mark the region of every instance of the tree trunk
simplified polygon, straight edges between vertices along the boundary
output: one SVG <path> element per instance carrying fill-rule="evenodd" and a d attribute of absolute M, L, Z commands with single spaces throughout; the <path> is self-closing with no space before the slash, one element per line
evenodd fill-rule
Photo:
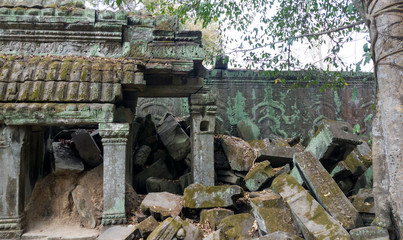
<path fill-rule="evenodd" d="M 403 145 L 403 1 L 399 0 L 362 0 L 366 12 L 370 33 L 374 65 L 375 76 L 377 83 L 377 91 L 376 112 L 373 124 L 373 147 L 372 151 L 374 174 L 374 193 L 376 209 L 376 217 L 374 224 L 390 229 L 396 234 L 398 239 L 403 238 L 403 157 L 402 153 Z"/>

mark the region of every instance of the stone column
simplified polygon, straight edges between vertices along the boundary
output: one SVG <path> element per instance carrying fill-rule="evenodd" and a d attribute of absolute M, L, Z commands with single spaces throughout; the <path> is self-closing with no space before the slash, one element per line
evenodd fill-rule
<path fill-rule="evenodd" d="M 214 186 L 214 140 L 215 120 L 215 116 L 217 108 L 215 104 L 215 96 L 211 94 L 207 88 L 203 88 L 197 93 L 191 95 L 189 100 L 191 119 L 191 145 L 192 173 L 193 183 L 199 183 L 208 186 Z"/>
<path fill-rule="evenodd" d="M 102 225 L 121 224 L 126 223 L 125 208 L 125 186 L 126 164 L 128 138 L 130 130 L 130 124 L 126 123 L 99 123 L 99 130 L 103 145 L 104 151 L 103 195 L 103 214 Z"/>
<path fill-rule="evenodd" d="M 24 197 L 25 190 L 24 187 L 25 180 L 24 165 L 28 156 L 27 152 L 28 150 L 29 128 L 18 126 L 0 126 L 0 239 L 19 239 L 24 229 L 23 219 Z"/>

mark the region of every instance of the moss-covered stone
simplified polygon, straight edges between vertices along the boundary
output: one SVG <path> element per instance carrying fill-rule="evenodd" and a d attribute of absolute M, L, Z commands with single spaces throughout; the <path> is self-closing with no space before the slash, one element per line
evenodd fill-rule
<path fill-rule="evenodd" d="M 231 210 L 223 208 L 213 208 L 215 209 L 203 210 L 201 211 L 200 216 L 200 222 L 209 226 L 211 229 L 216 230 L 218 226 L 222 219 L 231 215 L 234 215 L 234 212 Z"/>
<path fill-rule="evenodd" d="M 218 227 L 226 236 L 228 240 L 232 240 L 249 239 L 251 238 L 251 232 L 253 232 L 252 228 L 255 220 L 249 213 L 241 213 L 224 218 L 218 226 Z"/>
<path fill-rule="evenodd" d="M 256 191 L 266 184 L 269 180 L 275 176 L 275 174 L 271 166 L 269 161 L 264 161 L 255 165 L 247 174 L 244 179 L 246 187 L 251 191 Z"/>
<path fill-rule="evenodd" d="M 238 171 L 249 171 L 253 164 L 257 156 L 256 153 L 250 146 L 247 142 L 239 138 L 225 135 L 219 135 L 224 152 L 227 158 L 232 169 Z"/>
<path fill-rule="evenodd" d="M 274 191 L 280 194 L 290 208 L 297 221 L 298 224 L 303 233 L 304 237 L 307 239 L 340 239 L 350 240 L 350 237 L 347 231 L 341 226 L 339 222 L 329 215 L 325 210 L 294 178 L 286 174 L 284 174 L 277 177 L 273 180 L 272 187 Z"/>
<path fill-rule="evenodd" d="M 237 199 L 243 196 L 243 189 L 239 186 L 232 185 L 212 186 L 206 186 L 199 184 L 193 184 L 185 188 L 183 197 L 184 201 L 184 206 L 188 208 L 198 208 L 196 209 L 204 208 L 208 208 L 227 207 L 232 206 Z"/>
<path fill-rule="evenodd" d="M 276 194 L 272 192 L 266 192 L 266 194 L 250 199 L 250 203 L 253 209 L 252 213 L 257 221 L 259 227 L 259 231 L 261 235 L 265 235 L 271 233 L 279 231 L 287 232 L 293 234 L 297 234 L 296 228 L 297 226 L 293 220 L 292 215 L 290 210 L 280 195 Z"/>

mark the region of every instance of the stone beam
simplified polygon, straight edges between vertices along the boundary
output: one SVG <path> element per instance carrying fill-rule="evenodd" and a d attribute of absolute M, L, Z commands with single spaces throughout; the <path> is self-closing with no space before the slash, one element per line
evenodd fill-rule
<path fill-rule="evenodd" d="M 217 108 L 215 104 L 215 96 L 208 92 L 208 88 L 203 88 L 197 93 L 190 96 L 189 100 L 191 120 L 191 155 L 192 163 L 191 167 L 192 171 L 193 182 L 202 184 L 206 186 L 214 186 L 214 140 L 215 120 L 215 116 Z"/>
<path fill-rule="evenodd" d="M 125 192 L 126 170 L 127 150 L 130 128 L 130 123 L 99 123 L 99 132 L 102 139 L 104 150 L 104 162 L 103 185 L 103 211 L 102 224 L 107 225 L 122 224 L 126 223 L 125 206 Z"/>

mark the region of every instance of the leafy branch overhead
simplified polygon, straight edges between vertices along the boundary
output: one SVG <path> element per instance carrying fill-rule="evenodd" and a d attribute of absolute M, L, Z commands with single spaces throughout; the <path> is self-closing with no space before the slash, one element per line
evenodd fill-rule
<path fill-rule="evenodd" d="M 331 69 L 335 69 L 343 71 L 359 71 L 362 65 L 368 63 L 371 57 L 368 45 L 362 60 L 355 64 L 347 63 L 340 55 L 341 48 L 346 43 L 354 41 L 353 34 L 357 32 L 366 32 L 366 21 L 363 7 L 358 0 L 244 0 L 237 1 L 227 0 L 163 0 L 149 1 L 137 0 L 139 4 L 143 4 L 150 13 L 161 14 L 177 15 L 183 24 L 190 19 L 196 22 L 200 22 L 203 28 L 216 23 L 220 32 L 219 46 L 207 54 L 212 55 L 230 55 L 230 60 L 233 66 L 238 67 L 265 70 L 302 70 L 314 72 L 320 70 L 325 74 Z M 301 44 L 313 50 L 321 46 L 328 46 L 329 49 L 325 56 L 320 55 L 314 59 L 314 62 L 308 62 L 297 51 Z M 346 84 L 343 78 L 333 78 L 330 87 L 337 87 Z M 116 4 L 121 4 L 126 0 L 116 0 Z M 105 0 L 110 3 L 115 0 Z M 210 60 L 215 58 L 210 56 Z"/>

